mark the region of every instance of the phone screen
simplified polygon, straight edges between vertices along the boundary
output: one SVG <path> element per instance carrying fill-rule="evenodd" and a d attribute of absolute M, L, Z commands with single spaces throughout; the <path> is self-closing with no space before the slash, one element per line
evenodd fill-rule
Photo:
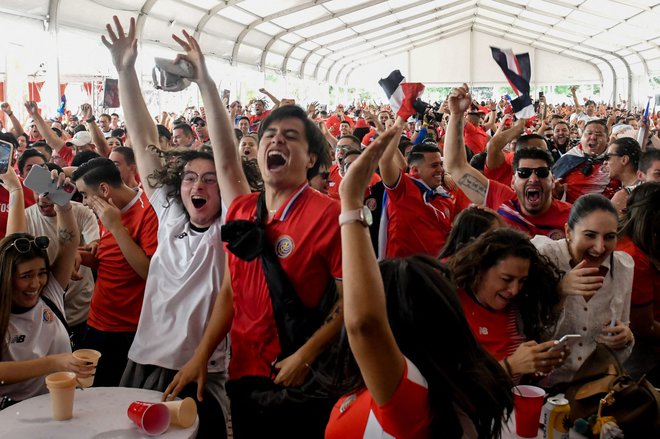
<path fill-rule="evenodd" d="M 5 174 L 9 167 L 12 155 L 13 149 L 13 145 L 8 142 L 0 140 L 0 174 Z"/>

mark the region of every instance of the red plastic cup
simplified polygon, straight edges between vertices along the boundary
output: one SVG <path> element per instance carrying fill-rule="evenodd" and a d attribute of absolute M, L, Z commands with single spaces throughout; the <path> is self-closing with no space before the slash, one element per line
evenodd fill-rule
<path fill-rule="evenodd" d="M 536 438 L 538 434 L 541 414 L 545 395 L 545 391 L 539 387 L 527 385 L 520 385 L 513 388 L 516 428 L 516 434 L 521 437 L 526 438 Z"/>
<path fill-rule="evenodd" d="M 128 417 L 144 432 L 148 435 L 153 436 L 159 435 L 165 432 L 168 428 L 170 424 L 170 412 L 166 405 L 159 403 L 153 403 L 136 401 L 130 404 L 127 413 Z"/>

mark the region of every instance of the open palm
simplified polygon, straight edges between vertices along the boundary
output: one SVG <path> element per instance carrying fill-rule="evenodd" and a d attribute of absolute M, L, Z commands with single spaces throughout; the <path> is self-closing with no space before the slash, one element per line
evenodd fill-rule
<path fill-rule="evenodd" d="M 135 63 L 137 56 L 137 40 L 135 36 L 135 19 L 131 17 L 130 21 L 128 35 L 126 35 L 122 26 L 117 16 L 113 16 L 113 20 L 116 28 L 116 32 L 110 23 L 106 27 L 108 34 L 108 38 L 104 35 L 102 39 L 103 44 L 108 48 L 111 54 L 113 63 L 118 72 L 134 68 Z"/>

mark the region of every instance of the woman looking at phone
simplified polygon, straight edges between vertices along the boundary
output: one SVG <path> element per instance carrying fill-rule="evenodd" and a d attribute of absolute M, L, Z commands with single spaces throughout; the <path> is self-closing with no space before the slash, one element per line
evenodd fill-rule
<path fill-rule="evenodd" d="M 556 339 L 565 334 L 580 334 L 582 339 L 572 344 L 571 353 L 563 364 L 549 375 L 545 384 L 550 386 L 571 381 L 577 370 L 600 342 L 614 350 L 622 363 L 630 354 L 634 340 L 633 334 L 629 327 L 630 306 L 633 276 L 633 260 L 628 254 L 614 250 L 617 243 L 618 216 L 615 208 L 609 200 L 598 194 L 590 194 L 579 197 L 573 205 L 565 228 L 566 238 L 558 241 L 537 235 L 532 241 L 539 251 L 548 258 L 564 272 L 560 286 L 561 300 L 558 305 L 559 317 L 556 326 L 545 334 L 546 339 Z"/>
<path fill-rule="evenodd" d="M 43 376 L 58 371 L 72 371 L 83 377 L 91 376 L 94 367 L 72 357 L 68 333 L 58 314 L 64 318 L 64 289 L 68 284 L 73 268 L 80 235 L 70 204 L 56 207 L 58 234 L 60 241 L 59 253 L 54 263 L 50 265 L 46 250 L 49 243 L 48 238 L 43 236 L 35 237 L 25 233 L 26 225 L 22 187 L 11 165 L 6 173 L 1 175 L 2 185 L 10 194 L 8 226 L 8 234 L 0 243 L 0 397 L 4 397 L 7 405 L 47 392 Z M 53 177 L 61 187 L 65 175 L 53 173 Z"/>
<path fill-rule="evenodd" d="M 566 353 L 564 349 L 550 349 L 556 346 L 554 340 L 539 344 L 544 328 L 555 326 L 556 318 L 556 307 L 560 300 L 558 289 L 560 274 L 556 267 L 539 253 L 524 234 L 509 228 L 502 228 L 485 233 L 471 243 L 461 248 L 450 261 L 460 300 L 473 333 L 477 339 L 488 352 L 496 358 L 513 379 L 520 379 L 522 375 L 533 374 L 541 377 L 563 363 Z"/>

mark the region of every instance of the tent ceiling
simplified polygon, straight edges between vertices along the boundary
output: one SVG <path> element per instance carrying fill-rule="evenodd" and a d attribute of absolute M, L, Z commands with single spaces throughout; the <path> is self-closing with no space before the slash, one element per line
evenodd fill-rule
<path fill-rule="evenodd" d="M 110 15 L 115 12 L 123 18 L 138 16 L 138 32 L 143 40 L 170 45 L 169 35 L 183 28 L 192 30 L 208 51 L 235 64 L 257 65 L 260 69 L 271 68 L 286 74 L 332 81 L 368 62 L 435 42 L 469 30 L 474 30 L 595 64 L 619 77 L 660 72 L 660 0 L 346 0 L 280 0 L 267 2 L 262 0 L 116 0 L 109 2 L 100 0 L 3 0 L 0 12 L 55 21 L 57 25 L 101 32 Z"/>

